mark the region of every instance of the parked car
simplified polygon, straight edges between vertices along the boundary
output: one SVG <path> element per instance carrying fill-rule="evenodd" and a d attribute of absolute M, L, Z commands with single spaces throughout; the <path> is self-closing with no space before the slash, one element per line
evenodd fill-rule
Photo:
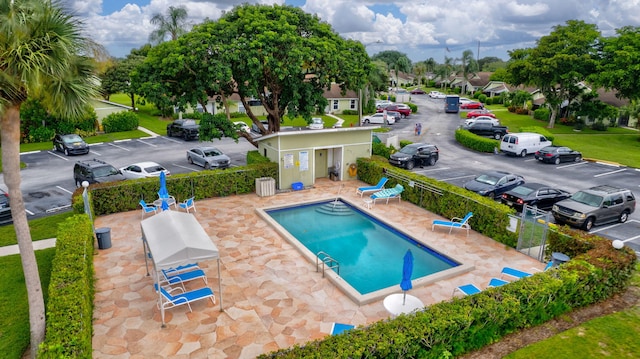
<path fill-rule="evenodd" d="M 553 146 L 548 146 L 541 149 L 535 153 L 535 159 L 536 159 L 542 162 L 558 164 L 562 162 L 572 161 L 575 162 L 579 162 L 582 160 L 582 156 L 581 152 L 573 150 L 567 147 Z"/>
<path fill-rule="evenodd" d="M 466 104 L 464 103 L 476 102 L 468 98 L 463 97 L 459 97 L 458 99 L 459 105 Z"/>
<path fill-rule="evenodd" d="M 388 106 L 393 104 L 394 103 L 388 100 L 376 100 L 375 105 L 376 105 L 376 109 L 384 108 Z"/>
<path fill-rule="evenodd" d="M 215 147 L 196 147 L 187 151 L 187 161 L 191 164 L 195 164 L 203 167 L 206 169 L 222 169 L 230 167 L 230 158 Z"/>
<path fill-rule="evenodd" d="M 489 171 L 476 177 L 472 180 L 467 182 L 463 185 L 464 188 L 490 198 L 495 198 L 512 189 L 525 183 L 525 178 L 519 175 L 502 171 Z"/>
<path fill-rule="evenodd" d="M 167 137 L 181 137 L 185 140 L 196 140 L 199 136 L 199 126 L 194 119 L 178 119 L 167 125 Z"/>
<path fill-rule="evenodd" d="M 308 126 L 309 129 L 323 129 L 324 127 L 324 122 L 322 118 L 312 118 L 312 121 Z"/>
<path fill-rule="evenodd" d="M 446 94 L 443 93 L 438 91 L 429 91 L 431 92 L 427 95 L 431 98 L 438 99 L 442 99 L 446 98 Z"/>
<path fill-rule="evenodd" d="M 387 115 L 389 116 L 393 116 L 397 123 L 402 117 L 402 114 L 396 111 L 393 111 L 387 110 Z"/>
<path fill-rule="evenodd" d="M 87 144 L 79 135 L 75 134 L 56 134 L 53 139 L 53 150 L 63 152 L 67 156 L 71 155 L 75 155 L 88 154 L 90 150 Z"/>
<path fill-rule="evenodd" d="M 363 123 L 366 124 L 385 124 L 384 115 L 384 113 L 380 112 L 374 114 L 369 116 L 365 116 L 363 119 Z M 389 124 L 393 124 L 395 123 L 395 119 L 394 117 L 387 114 L 387 123 Z"/>
<path fill-rule="evenodd" d="M 482 116 L 496 118 L 495 114 L 490 111 L 491 110 L 483 109 L 479 109 L 477 110 L 469 111 L 466 116 L 468 119 L 477 117 Z"/>
<path fill-rule="evenodd" d="M 460 106 L 461 109 L 475 109 L 473 110 L 479 109 L 483 109 L 484 107 L 484 105 L 482 103 L 478 102 L 465 102 L 467 103 L 462 103 Z"/>
<path fill-rule="evenodd" d="M 569 198 L 554 204 L 552 208 L 552 213 L 557 223 L 580 227 L 587 231 L 591 230 L 593 226 L 616 221 L 623 223 L 627 221 L 630 214 L 634 212 L 636 204 L 635 198 L 633 194 L 630 190 L 606 185 L 601 185 L 578 191 Z"/>
<path fill-rule="evenodd" d="M 389 105 L 386 107 L 377 109 L 377 112 L 383 112 L 384 110 L 391 111 L 395 111 L 401 113 L 402 117 L 406 117 L 410 115 L 411 113 L 411 109 L 408 105 L 404 104 L 391 104 L 393 105 Z"/>
<path fill-rule="evenodd" d="M 535 153 L 544 147 L 551 146 L 552 142 L 548 140 L 545 136 L 537 133 L 530 133 L 524 132 L 522 133 L 510 133 L 504 136 L 503 137 L 500 143 L 500 150 L 508 155 L 516 155 L 524 158 L 527 154 Z"/>
<path fill-rule="evenodd" d="M 518 212 L 522 212 L 524 205 L 535 207 L 544 210 L 550 210 L 554 204 L 570 197 L 572 193 L 556 188 L 550 187 L 546 185 L 538 183 L 525 183 L 510 190 L 502 194 L 501 200 L 503 204 L 515 208 Z"/>
<path fill-rule="evenodd" d="M 423 90 L 419 88 L 418 88 L 411 90 L 410 93 L 413 94 L 425 94 L 427 93 Z"/>
<path fill-rule="evenodd" d="M 248 133 L 250 133 L 251 130 L 249 126 L 244 122 L 240 121 L 235 121 L 237 122 L 233 122 L 233 123 L 238 130 L 238 131 Z"/>
<path fill-rule="evenodd" d="M 3 225 L 12 223 L 12 217 L 10 205 L 9 197 L 8 193 L 1 189 L 0 190 L 0 225 Z"/>
<path fill-rule="evenodd" d="M 76 187 L 80 187 L 85 180 L 91 184 L 96 183 L 103 183 L 124 180 L 126 179 L 122 173 L 113 166 L 103 161 L 96 159 L 89 160 L 85 160 L 76 162 L 73 170 Z"/>
<path fill-rule="evenodd" d="M 261 133 L 258 127 L 255 123 L 252 123 L 251 128 L 251 132 L 253 132 L 257 134 L 261 134 Z M 260 120 L 260 121 L 263 126 L 263 127 L 268 128 L 268 121 L 266 120 Z"/>
<path fill-rule="evenodd" d="M 489 136 L 494 138 L 498 140 L 508 133 L 508 128 L 505 126 L 494 125 L 494 124 L 476 120 L 472 124 L 463 126 L 462 128 L 470 132 L 480 136 Z"/>
<path fill-rule="evenodd" d="M 489 123 L 496 126 L 500 126 L 500 121 L 496 118 L 485 116 L 481 116 L 477 117 L 468 119 L 465 120 L 465 125 L 468 126 L 474 123 Z"/>
<path fill-rule="evenodd" d="M 416 165 L 422 167 L 426 165 L 434 166 L 439 158 L 439 151 L 436 145 L 421 143 L 415 143 L 405 146 L 399 151 L 391 155 L 388 162 L 398 167 L 403 167 L 409 170 L 413 169 Z"/>
<path fill-rule="evenodd" d="M 161 172 L 163 172 L 168 176 L 170 175 L 170 171 L 166 169 L 158 163 L 154 162 L 146 161 L 148 162 L 142 162 L 136 163 L 120 168 L 120 172 L 123 174 L 126 179 L 133 179 L 155 177 L 159 177 Z"/>

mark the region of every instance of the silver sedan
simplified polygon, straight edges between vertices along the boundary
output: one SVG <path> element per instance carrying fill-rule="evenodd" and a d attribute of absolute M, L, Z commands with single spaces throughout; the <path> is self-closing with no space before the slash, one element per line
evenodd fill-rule
<path fill-rule="evenodd" d="M 195 164 L 203 167 L 206 169 L 221 169 L 228 168 L 230 164 L 230 158 L 215 147 L 196 147 L 187 151 L 187 159 L 190 164 Z"/>

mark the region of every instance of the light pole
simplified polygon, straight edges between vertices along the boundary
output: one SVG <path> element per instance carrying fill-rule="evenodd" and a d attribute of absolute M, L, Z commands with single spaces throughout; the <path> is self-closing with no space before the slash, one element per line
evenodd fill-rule
<path fill-rule="evenodd" d="M 95 233 L 94 225 L 90 206 L 87 189 L 89 185 L 89 181 L 83 181 L 82 183 L 83 191 L 82 195 L 84 204 L 84 208 L 85 212 L 89 217 L 91 224 L 93 233 L 94 232 Z"/>

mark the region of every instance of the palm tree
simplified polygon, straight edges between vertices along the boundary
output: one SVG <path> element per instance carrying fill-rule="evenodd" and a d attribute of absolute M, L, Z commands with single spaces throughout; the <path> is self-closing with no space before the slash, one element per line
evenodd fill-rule
<path fill-rule="evenodd" d="M 477 66 L 477 62 L 474 58 L 472 50 L 465 50 L 462 55 L 461 61 L 462 61 L 461 69 L 463 73 L 462 93 L 467 93 L 467 88 L 468 74 L 471 72 L 476 71 Z"/>
<path fill-rule="evenodd" d="M 11 201 L 11 210 L 28 294 L 31 356 L 35 358 L 39 344 L 44 340 L 45 328 L 45 312 L 41 285 L 20 185 L 20 106 L 28 98 L 39 98 L 51 112 L 66 118 L 74 118 L 83 113 L 83 108 L 89 99 L 95 97 L 98 80 L 93 74 L 93 61 L 78 54 L 90 52 L 89 43 L 81 34 L 81 23 L 74 17 L 64 12 L 60 5 L 51 1 L 31 0 L 0 0 L 0 122 L 4 181 L 8 188 Z"/>
<path fill-rule="evenodd" d="M 182 6 L 178 7 L 169 6 L 166 17 L 158 13 L 153 16 L 149 22 L 153 25 L 157 25 L 157 29 L 150 34 L 149 39 L 152 43 L 157 44 L 162 43 L 169 34 L 172 40 L 175 40 L 187 32 L 188 24 L 186 20 L 188 16 L 186 8 Z"/>
<path fill-rule="evenodd" d="M 399 57 L 395 63 L 394 62 L 394 67 L 396 78 L 396 89 L 398 88 L 399 82 L 399 72 L 409 72 L 411 68 L 411 62 L 407 57 L 403 55 L 403 56 Z"/>

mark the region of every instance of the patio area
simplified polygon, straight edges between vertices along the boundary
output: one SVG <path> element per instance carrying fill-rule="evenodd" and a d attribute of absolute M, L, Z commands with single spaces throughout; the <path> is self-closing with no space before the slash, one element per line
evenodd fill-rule
<path fill-rule="evenodd" d="M 147 275 L 142 243 L 139 210 L 96 218 L 96 227 L 110 227 L 112 248 L 97 251 L 94 261 L 96 276 L 93 351 L 93 358 L 253 358 L 260 354 L 328 336 L 334 321 L 360 326 L 391 317 L 381 301 L 359 306 L 315 270 L 315 264 L 307 260 L 256 213 L 255 209 L 324 198 L 335 199 L 339 187 L 336 182 L 322 179 L 316 182 L 315 188 L 263 197 L 251 194 L 197 201 L 195 216 L 220 251 L 223 310 L 209 301 L 192 303 L 193 313 L 184 305 L 166 311 L 166 328 L 161 328 L 160 312 L 156 305 L 157 295 L 153 290 L 153 278 Z M 390 223 L 437 250 L 476 267 L 472 271 L 438 283 L 412 289 L 410 293 L 427 305 L 450 299 L 454 288 L 461 284 L 473 283 L 484 289 L 491 278 L 499 276 L 502 266 L 508 266 L 529 270 L 533 267 L 542 269 L 545 265 L 473 231 L 467 236 L 465 230 L 450 232 L 442 228 L 431 231 L 431 220 L 442 218 L 404 201 L 379 204 L 366 209 L 364 201 L 354 191 L 365 183 L 357 181 L 346 182 L 340 196 L 363 204 L 362 208 L 385 218 Z M 208 286 L 213 289 L 219 302 L 217 267 L 216 261 L 199 263 L 208 276 Z M 202 285 L 201 280 L 189 284 L 194 288 Z"/>

